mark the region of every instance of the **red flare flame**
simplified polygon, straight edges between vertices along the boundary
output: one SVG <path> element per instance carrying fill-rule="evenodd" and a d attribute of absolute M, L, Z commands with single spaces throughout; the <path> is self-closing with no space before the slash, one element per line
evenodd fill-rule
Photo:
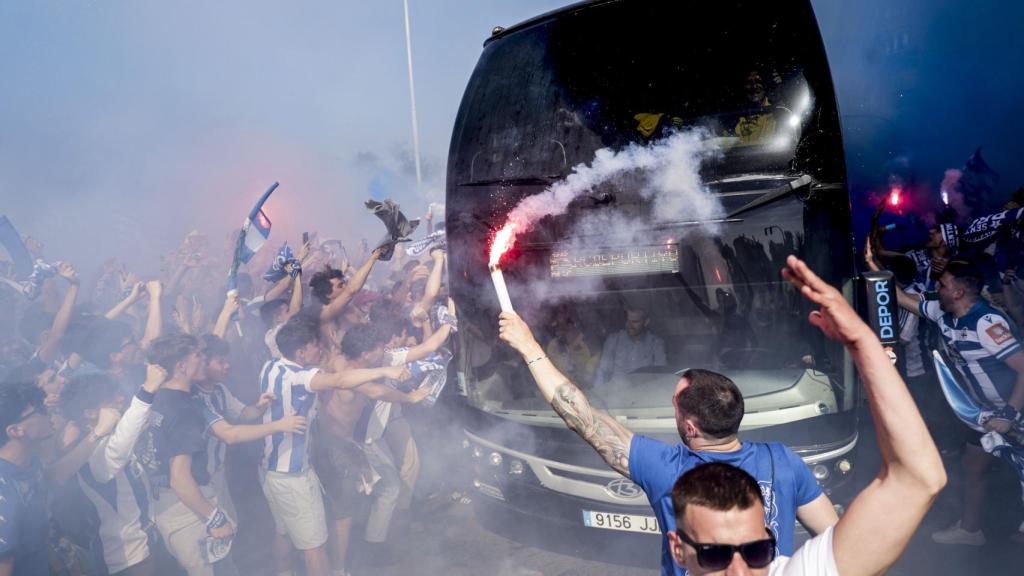
<path fill-rule="evenodd" d="M 490 249 L 489 266 L 497 266 L 505 253 L 511 248 L 514 243 L 514 232 L 515 226 L 511 223 L 506 223 L 504 227 L 499 230 L 494 236 Z"/>
<path fill-rule="evenodd" d="M 889 199 L 890 203 L 893 207 L 899 206 L 901 198 L 901 188 L 897 187 L 892 187 Z"/>

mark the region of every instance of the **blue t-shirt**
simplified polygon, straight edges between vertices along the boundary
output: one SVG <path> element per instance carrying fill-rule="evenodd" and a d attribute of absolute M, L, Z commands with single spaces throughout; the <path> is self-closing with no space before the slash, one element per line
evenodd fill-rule
<path fill-rule="evenodd" d="M 671 493 L 675 482 L 683 473 L 703 463 L 720 462 L 735 466 L 751 474 L 758 481 L 765 504 L 765 522 L 775 535 L 779 554 L 788 556 L 792 555 L 797 508 L 809 503 L 822 494 L 821 490 L 809 469 L 799 456 L 780 443 L 743 443 L 739 450 L 731 452 L 712 452 L 692 451 L 683 444 L 671 445 L 640 435 L 634 435 L 630 447 L 629 462 L 631 479 L 646 492 L 662 531 L 662 576 L 685 575 L 685 570 L 675 565 L 670 554 L 667 533 L 676 529 Z"/>
<path fill-rule="evenodd" d="M 49 574 L 48 555 L 48 515 L 46 505 L 46 490 L 40 467 L 36 461 L 29 468 L 21 468 L 6 460 L 0 458 L 0 559 L 13 555 L 14 565 L 13 576 L 45 576 Z"/>

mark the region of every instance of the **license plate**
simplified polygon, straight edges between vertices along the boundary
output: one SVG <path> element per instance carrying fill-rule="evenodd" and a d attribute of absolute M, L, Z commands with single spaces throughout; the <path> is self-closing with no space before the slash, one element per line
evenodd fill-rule
<path fill-rule="evenodd" d="M 583 510 L 583 522 L 586 527 L 623 531 L 656 534 L 660 534 L 660 530 L 655 516 L 623 514 Z"/>

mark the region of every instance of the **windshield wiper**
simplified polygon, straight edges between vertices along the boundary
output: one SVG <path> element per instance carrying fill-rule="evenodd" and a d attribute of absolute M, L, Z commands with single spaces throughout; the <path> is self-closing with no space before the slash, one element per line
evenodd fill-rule
<path fill-rule="evenodd" d="M 726 218 L 730 219 L 740 214 L 769 203 L 793 193 L 798 189 L 815 184 L 817 181 L 810 175 L 805 174 L 785 185 L 768 191 L 762 196 L 729 213 Z"/>

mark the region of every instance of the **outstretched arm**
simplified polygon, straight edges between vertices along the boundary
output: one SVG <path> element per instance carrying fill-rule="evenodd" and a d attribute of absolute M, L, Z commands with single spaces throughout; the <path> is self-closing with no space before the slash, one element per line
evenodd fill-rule
<path fill-rule="evenodd" d="M 321 320 L 325 321 L 333 319 L 337 317 L 348 303 L 363 287 L 380 255 L 380 249 L 375 249 L 359 269 L 355 273 L 352 278 L 345 286 L 342 293 L 321 310 Z"/>
<path fill-rule="evenodd" d="M 162 327 L 161 300 L 162 288 L 160 281 L 153 280 L 146 283 L 145 287 L 149 294 L 149 306 L 147 320 L 143 337 L 140 343 L 140 347 L 144 348 L 161 335 Z"/>
<path fill-rule="evenodd" d="M 269 423 L 257 424 L 245 424 L 239 425 L 231 424 L 222 419 L 212 423 L 209 430 L 219 439 L 230 445 L 258 440 L 265 437 L 278 432 L 304 434 L 307 428 L 307 419 L 302 416 L 291 414 Z"/>
<path fill-rule="evenodd" d="M 382 384 L 374 382 L 368 382 L 355 388 L 355 390 L 367 396 L 372 399 L 388 402 L 413 404 L 421 401 L 428 396 L 431 391 L 429 387 L 424 387 L 418 388 L 408 393 L 402 392 L 386 384 Z"/>
<path fill-rule="evenodd" d="M 543 349 L 533 336 L 528 325 L 514 312 L 502 312 L 499 322 L 499 337 L 521 354 L 527 364 L 542 395 L 566 424 L 596 450 L 609 466 L 624 476 L 629 477 L 629 454 L 633 433 L 607 413 L 593 408 L 582 391 L 555 367 L 545 354 Z"/>
<path fill-rule="evenodd" d="M 427 281 L 425 288 L 424 294 L 418 303 L 423 309 L 428 310 L 440 291 L 442 276 L 444 270 L 445 254 L 443 250 L 434 250 L 429 254 L 433 260 L 433 267 Z"/>
<path fill-rule="evenodd" d="M 443 324 L 439 329 L 431 334 L 420 344 L 410 349 L 407 353 L 405 358 L 406 362 L 412 362 L 424 359 L 442 346 L 447 339 L 451 332 L 452 326 L 449 324 Z M 448 312 L 453 318 L 455 315 L 455 308 L 454 301 L 448 297 Z M 426 325 L 431 325 L 428 319 Z"/>
<path fill-rule="evenodd" d="M 144 283 L 138 282 L 133 285 L 130 294 L 104 314 L 105 318 L 113 320 L 121 315 L 137 302 L 141 295 L 141 292 L 144 288 Z"/>
<path fill-rule="evenodd" d="M 213 329 L 212 334 L 221 338 L 225 338 L 226 333 L 232 317 L 240 308 L 240 303 L 237 294 L 232 291 L 226 297 L 224 304 Z"/>
<path fill-rule="evenodd" d="M 922 316 L 920 309 L 920 305 L 921 299 L 917 296 L 908 294 L 898 286 L 894 285 L 898 303 L 901 308 L 917 316 Z M 874 271 L 878 271 L 884 269 L 876 259 L 872 240 L 870 237 L 866 242 L 864 252 L 865 263 L 869 270 Z"/>
<path fill-rule="evenodd" d="M 367 369 L 348 369 L 330 373 L 318 372 L 310 382 L 309 387 L 312 391 L 317 392 L 335 388 L 352 388 L 382 378 L 389 378 L 401 381 L 408 380 L 412 376 L 404 366 Z"/>
<path fill-rule="evenodd" d="M 835 528 L 832 544 L 837 571 L 845 576 L 855 576 L 880 574 L 893 564 L 903 551 L 936 496 L 946 483 L 946 476 L 938 451 L 908 390 L 876 337 L 836 289 L 823 281 L 800 260 L 790 255 L 783 276 L 820 309 L 810 313 L 809 321 L 828 337 L 843 344 L 856 364 L 867 396 L 883 461 L 879 474 L 854 500 Z"/>
<path fill-rule="evenodd" d="M 79 287 L 79 280 L 72 266 L 61 262 L 58 266 L 58 272 L 69 284 L 68 289 L 61 306 L 56 315 L 52 326 L 46 339 L 39 348 L 38 357 L 45 362 L 50 362 L 57 354 L 60 343 L 67 329 L 78 293 Z"/>

